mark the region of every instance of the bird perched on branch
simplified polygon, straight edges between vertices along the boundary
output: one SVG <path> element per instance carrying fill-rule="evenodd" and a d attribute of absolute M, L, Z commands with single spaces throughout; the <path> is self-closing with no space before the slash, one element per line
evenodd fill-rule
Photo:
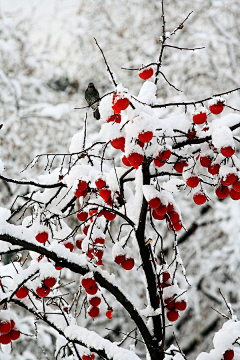
<path fill-rule="evenodd" d="M 86 90 L 85 91 L 85 98 L 89 106 L 91 107 L 93 111 L 93 115 L 96 120 L 98 120 L 100 119 L 100 115 L 98 107 L 100 102 L 100 98 L 98 90 L 95 87 L 93 83 L 89 83 L 89 84 Z"/>

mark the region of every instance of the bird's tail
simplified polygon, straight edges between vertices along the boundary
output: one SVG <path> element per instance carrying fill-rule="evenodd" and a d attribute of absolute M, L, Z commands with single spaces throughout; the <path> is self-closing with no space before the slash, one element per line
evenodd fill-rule
<path fill-rule="evenodd" d="M 100 118 L 100 114 L 98 108 L 93 112 L 94 119 L 95 118 L 97 120 L 101 119 Z"/>

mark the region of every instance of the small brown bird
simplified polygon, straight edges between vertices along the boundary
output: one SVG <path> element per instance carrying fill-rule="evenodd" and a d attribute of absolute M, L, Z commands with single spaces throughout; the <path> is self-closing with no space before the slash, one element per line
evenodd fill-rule
<path fill-rule="evenodd" d="M 89 84 L 86 90 L 85 91 L 85 98 L 89 106 L 91 107 L 93 111 L 93 115 L 96 120 L 98 120 L 100 119 L 100 115 L 98 107 L 100 102 L 100 98 L 98 90 L 95 87 L 93 83 L 89 83 Z"/>

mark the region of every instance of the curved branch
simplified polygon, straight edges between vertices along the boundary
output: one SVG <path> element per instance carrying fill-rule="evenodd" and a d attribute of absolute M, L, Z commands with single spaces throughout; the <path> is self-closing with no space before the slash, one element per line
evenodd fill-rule
<path fill-rule="evenodd" d="M 151 335 L 145 323 L 137 310 L 132 303 L 126 296 L 119 288 L 119 287 L 112 283 L 99 272 L 92 266 L 86 262 L 81 266 L 79 259 L 79 255 L 75 254 L 69 254 L 65 257 L 61 256 L 45 247 L 13 236 L 6 234 L 0 234 L 0 240 L 10 243 L 13 245 L 18 245 L 23 247 L 27 250 L 31 250 L 47 257 L 62 266 L 67 268 L 76 273 L 83 275 L 87 274 L 90 271 L 92 271 L 95 279 L 99 284 L 101 286 L 110 292 L 116 299 L 126 310 L 129 314 L 138 327 L 141 334 L 148 348 L 151 349 L 151 347 L 156 346 L 156 344 L 153 340 Z"/>
<path fill-rule="evenodd" d="M 57 183 L 53 184 L 41 184 L 34 181 L 29 181 L 19 180 L 7 178 L 1 175 L 0 174 L 0 179 L 7 182 L 23 185 L 30 185 L 42 188 L 54 188 L 63 187 L 67 187 L 67 185 L 62 183 L 62 182 Z"/>

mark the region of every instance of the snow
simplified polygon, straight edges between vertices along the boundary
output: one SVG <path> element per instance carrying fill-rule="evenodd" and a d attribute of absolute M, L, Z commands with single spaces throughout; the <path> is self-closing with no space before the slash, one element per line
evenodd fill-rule
<path fill-rule="evenodd" d="M 230 129 L 226 126 L 221 126 L 223 127 L 217 128 L 215 129 L 212 134 L 212 140 L 213 144 L 216 148 L 220 149 L 223 147 L 232 146 L 230 147 L 235 147 L 234 141 L 233 139 L 233 135 Z"/>
<path fill-rule="evenodd" d="M 83 150 L 84 140 L 84 131 L 80 131 L 73 135 L 69 149 L 69 152 L 72 153 L 77 153 L 82 151 Z"/>
<path fill-rule="evenodd" d="M 140 101 L 150 105 L 150 104 L 154 104 L 156 101 L 156 93 L 157 89 L 156 85 L 152 82 L 147 80 L 147 81 L 144 82 L 141 88 L 138 96 L 138 100 L 140 100 Z"/>
<path fill-rule="evenodd" d="M 134 352 L 119 347 L 115 344 L 103 338 L 96 333 L 76 325 L 66 327 L 64 332 L 65 336 L 70 340 L 77 340 L 89 348 L 96 351 L 101 350 L 105 351 L 107 357 L 111 360 L 120 360 L 124 359 L 133 360 L 141 360 Z"/>

